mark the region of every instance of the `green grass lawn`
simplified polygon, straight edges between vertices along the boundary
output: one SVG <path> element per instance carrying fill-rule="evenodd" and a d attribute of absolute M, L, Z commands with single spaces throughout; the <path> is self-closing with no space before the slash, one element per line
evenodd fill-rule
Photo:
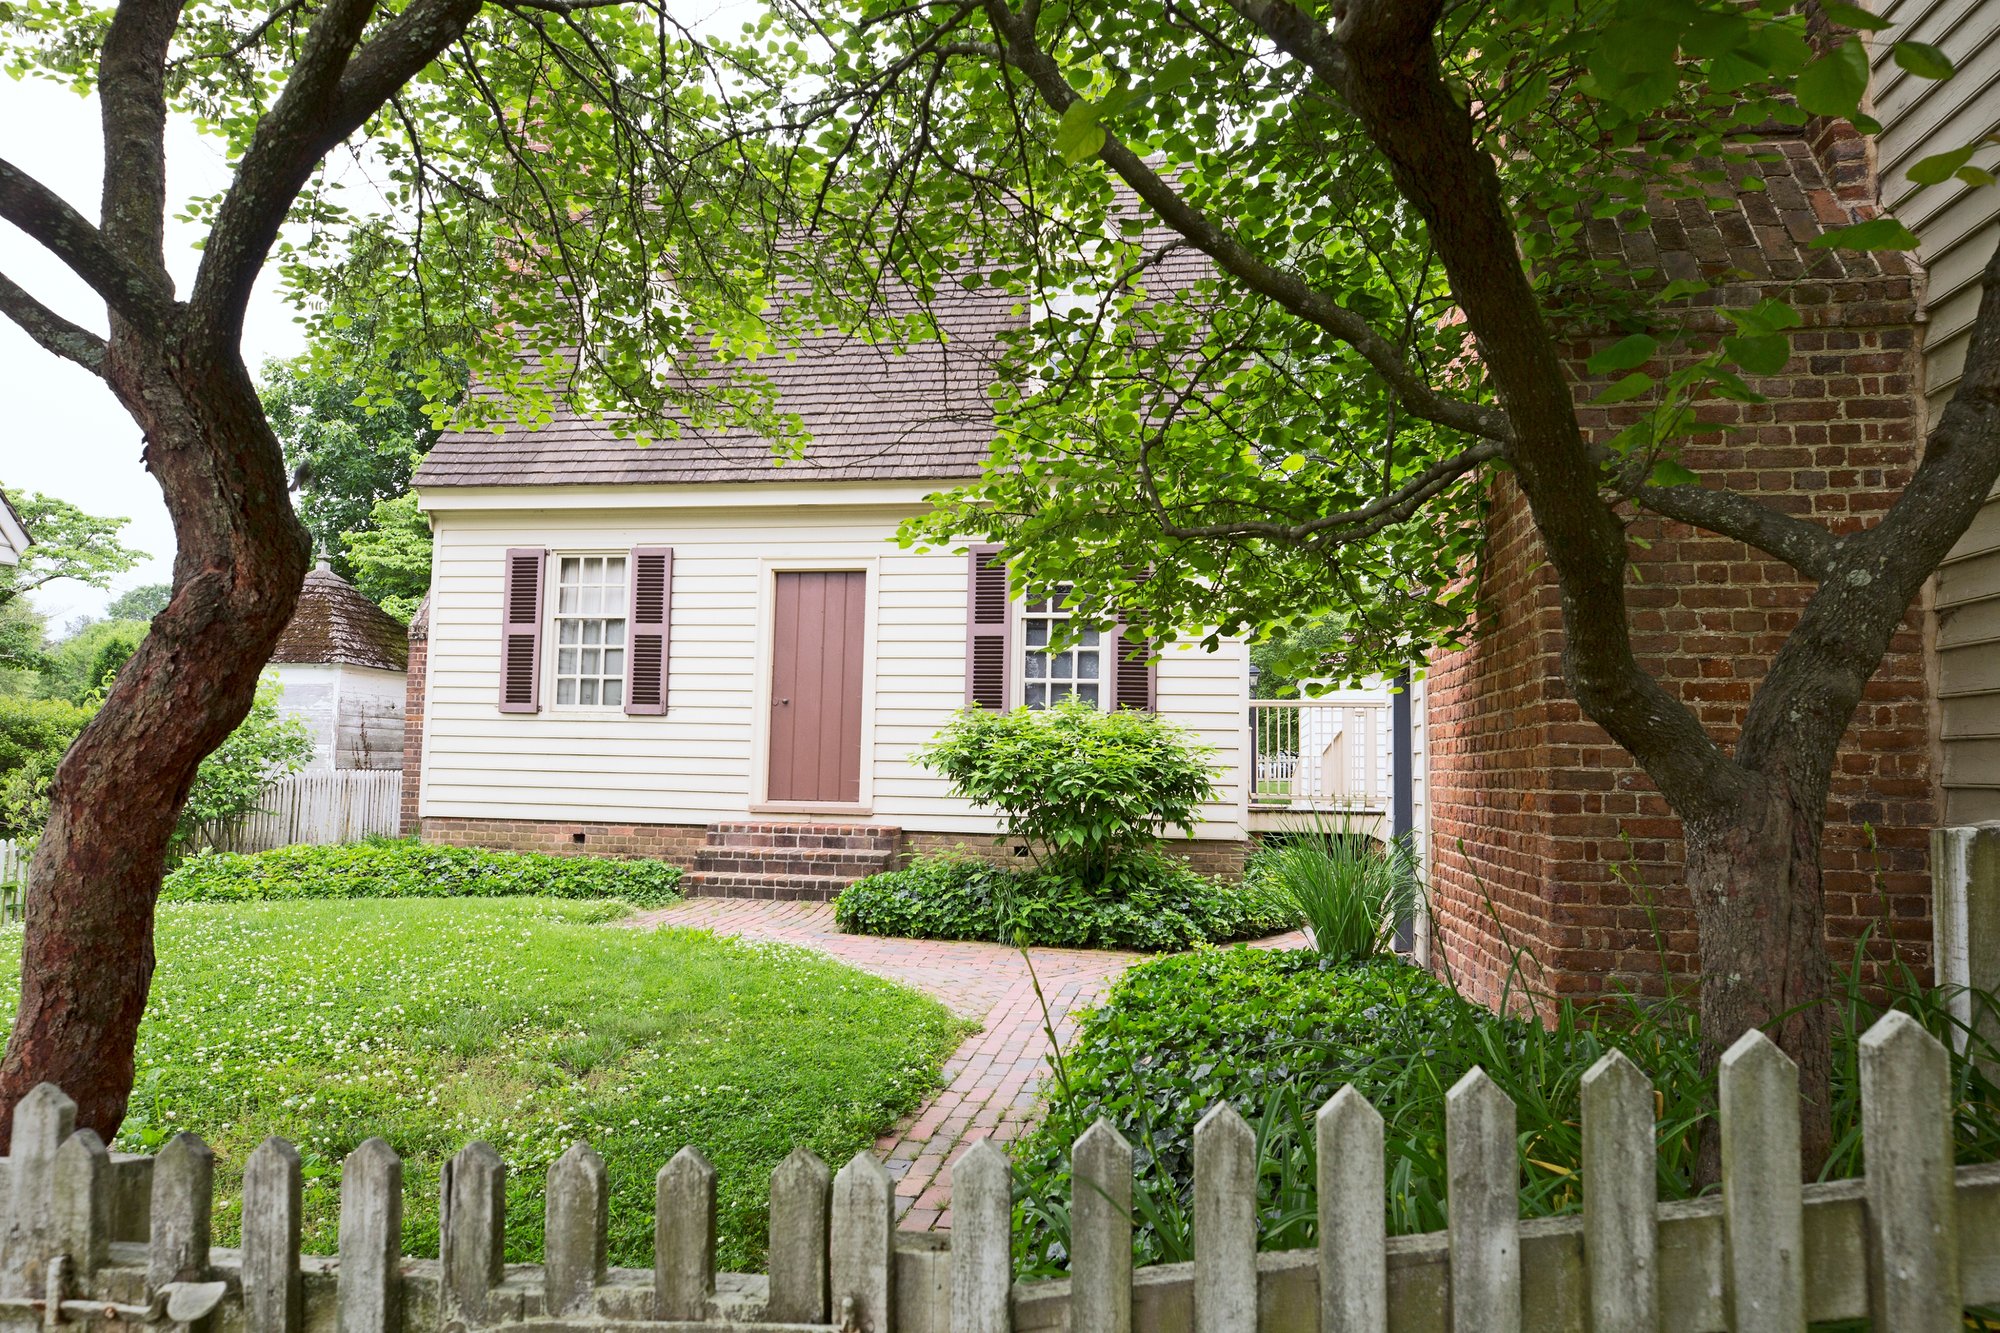
<path fill-rule="evenodd" d="M 754 1267 L 764 1251 L 769 1170 L 798 1142 L 838 1166 L 930 1091 L 963 1026 L 935 1001 L 800 949 L 723 940 L 696 931 L 637 931 L 606 924 L 630 910 L 618 903 L 505 900 L 279 902 L 168 906 L 160 912 L 159 968 L 139 1042 L 137 1087 L 116 1148 L 149 1152 L 181 1129 L 201 1133 L 218 1155 L 217 1239 L 231 1244 L 240 1218 L 240 1169 L 267 1133 L 292 1139 L 305 1162 L 305 1250 L 335 1252 L 339 1162 L 366 1137 L 383 1136 L 405 1159 L 405 1253 L 435 1256 L 439 1165 L 467 1141 L 486 1139 L 509 1164 L 509 1259 L 539 1259 L 545 1169 L 574 1139 L 588 1139 L 610 1168 L 612 1263 L 650 1267 L 653 1175 L 684 1144 L 700 1145 L 719 1169 L 720 1258 L 727 1268 Z M 10 1021 L 18 987 L 19 927 L 0 935 L 0 1017 Z"/>

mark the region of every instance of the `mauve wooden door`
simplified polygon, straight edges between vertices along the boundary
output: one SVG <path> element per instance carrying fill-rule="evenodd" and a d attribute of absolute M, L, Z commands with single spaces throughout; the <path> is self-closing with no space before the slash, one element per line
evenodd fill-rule
<path fill-rule="evenodd" d="M 861 724 L 866 574 L 858 571 L 777 572 L 774 611 L 768 797 L 771 801 L 855 803 L 860 799 Z"/>

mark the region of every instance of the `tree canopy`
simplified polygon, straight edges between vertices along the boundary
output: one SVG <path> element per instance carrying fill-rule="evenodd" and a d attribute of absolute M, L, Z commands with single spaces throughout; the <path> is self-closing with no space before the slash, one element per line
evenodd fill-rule
<path fill-rule="evenodd" d="M 134 567 L 145 555 L 122 544 L 117 537 L 130 520 L 95 516 L 66 501 L 37 493 L 10 491 L 6 494 L 30 535 L 30 544 L 16 565 L 0 565 L 0 607 L 53 582 L 66 579 L 101 588 L 107 586 L 112 576 Z"/>

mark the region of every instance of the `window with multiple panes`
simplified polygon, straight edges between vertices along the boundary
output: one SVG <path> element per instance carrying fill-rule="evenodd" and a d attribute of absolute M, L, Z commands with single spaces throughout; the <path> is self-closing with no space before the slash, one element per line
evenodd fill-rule
<path fill-rule="evenodd" d="M 557 558 L 554 627 L 556 645 L 554 675 L 555 702 L 559 706 L 623 706 L 627 620 L 629 604 L 627 557 L 620 555 L 564 555 Z"/>
<path fill-rule="evenodd" d="M 1022 702 L 1031 709 L 1043 708 L 1072 696 L 1097 707 L 1104 708 L 1107 697 L 1104 666 L 1105 648 L 1101 631 L 1092 627 L 1068 634 L 1069 611 L 1062 603 L 1070 591 L 1065 585 L 1051 597 L 1026 603 L 1023 612 Z"/>

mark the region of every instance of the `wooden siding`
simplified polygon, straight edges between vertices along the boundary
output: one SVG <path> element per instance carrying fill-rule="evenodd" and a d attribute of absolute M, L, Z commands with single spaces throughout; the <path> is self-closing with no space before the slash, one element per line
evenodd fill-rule
<path fill-rule="evenodd" d="M 964 553 L 905 551 L 891 541 L 897 524 L 915 505 L 848 503 L 833 489 L 780 507 L 711 494 L 695 509 L 671 493 L 628 492 L 630 507 L 607 507 L 600 498 L 552 487 L 536 494 L 544 507 L 469 508 L 470 497 L 443 495 L 432 509 L 435 543 L 421 813 L 431 817 L 698 824 L 746 817 L 764 797 L 756 711 L 761 681 L 768 681 L 773 563 L 875 568 L 873 723 L 864 738 L 862 794 L 874 820 L 916 831 L 988 835 L 995 822 L 946 794 L 944 782 L 911 757 L 964 702 L 967 579 Z M 496 708 L 502 568 L 509 547 L 535 546 L 554 551 L 623 551 L 644 544 L 674 548 L 673 639 L 665 716 L 645 717 L 551 706 L 533 714 L 503 714 Z M 1247 651 L 1230 641 L 1213 654 L 1189 645 L 1168 647 L 1159 671 L 1159 711 L 1195 731 L 1224 770 L 1224 791 L 1196 836 L 1244 837 L 1247 794 L 1240 772 L 1247 755 Z"/>
<path fill-rule="evenodd" d="M 1956 180 L 1929 187 L 1913 185 L 1905 175 L 1913 162 L 2000 131 L 2000 29 L 1992 0 L 1877 0 L 1876 10 L 1893 24 L 1875 43 L 1873 104 L 1884 129 L 1876 148 L 1883 203 L 1918 234 L 1927 275 L 1925 344 L 1928 405 L 1933 422 L 1958 385 L 1981 290 L 1979 275 L 2000 239 L 2000 188 L 1974 189 Z M 1998 489 L 1940 569 L 1935 588 L 1945 822 L 1953 825 L 2000 818 L 2000 496 Z M 1917 39 L 1940 47 L 1959 71 L 1944 83 L 1920 78 L 1897 67 L 1889 55 L 1892 40 Z M 2000 171 L 2000 144 L 1986 143 L 1972 161 Z"/>

